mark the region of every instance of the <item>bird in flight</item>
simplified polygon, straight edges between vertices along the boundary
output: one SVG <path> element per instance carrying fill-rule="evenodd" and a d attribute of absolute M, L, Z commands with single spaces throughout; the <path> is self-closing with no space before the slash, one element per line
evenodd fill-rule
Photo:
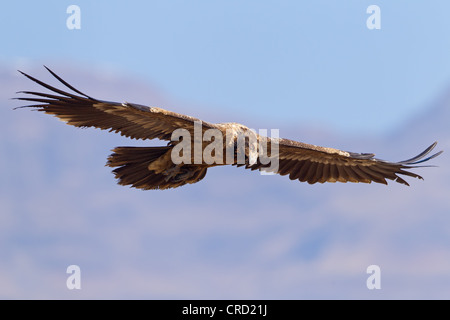
<path fill-rule="evenodd" d="M 78 127 L 93 127 L 111 131 L 133 139 L 157 139 L 169 141 L 166 146 L 154 147 L 116 147 L 108 158 L 107 166 L 115 168 L 113 172 L 120 185 L 127 185 L 141 189 L 168 189 L 198 182 L 204 178 L 208 168 L 227 164 L 254 170 L 267 170 L 282 175 L 289 175 L 290 180 L 298 180 L 309 184 L 331 182 L 354 182 L 387 184 L 387 179 L 409 186 L 402 176 L 423 179 L 420 175 L 409 171 L 420 164 L 438 156 L 442 151 L 426 157 L 437 146 L 435 142 L 418 155 L 405 161 L 393 162 L 377 159 L 374 154 L 348 152 L 332 148 L 328 148 L 280 138 L 271 138 L 253 133 L 246 126 L 236 123 L 211 123 L 156 107 L 150 107 L 127 102 L 119 103 L 95 99 L 74 88 L 47 67 L 45 67 L 59 82 L 66 87 L 66 91 L 56 88 L 20 71 L 24 76 L 52 92 L 18 91 L 26 96 L 15 99 L 34 102 L 19 109 L 29 107 L 55 116 L 70 125 Z M 267 145 L 265 158 L 252 159 L 252 145 Z M 211 130 L 214 138 L 204 139 Z M 201 157 L 209 149 L 209 157 Z M 251 135 L 257 140 L 250 142 Z M 241 139 L 242 134 L 248 139 Z M 200 161 L 197 156 L 200 151 Z M 174 135 L 175 131 L 181 134 Z"/>

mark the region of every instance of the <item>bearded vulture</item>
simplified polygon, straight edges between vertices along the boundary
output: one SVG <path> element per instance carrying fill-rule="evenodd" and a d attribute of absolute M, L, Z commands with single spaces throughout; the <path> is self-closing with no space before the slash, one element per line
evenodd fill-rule
<path fill-rule="evenodd" d="M 439 155 L 442 151 L 426 157 L 436 146 L 436 142 L 415 157 L 404 161 L 392 162 L 374 158 L 375 154 L 348 152 L 280 138 L 270 138 L 254 133 L 255 140 L 250 144 L 251 130 L 243 125 L 235 123 L 211 123 L 156 107 L 149 107 L 127 102 L 119 103 L 95 99 L 74 88 L 48 68 L 44 67 L 69 90 L 63 91 L 20 71 L 26 77 L 53 92 L 51 93 L 24 91 L 17 92 L 28 96 L 15 99 L 34 102 L 24 107 L 31 107 L 57 117 L 68 124 L 78 127 L 93 127 L 112 131 L 133 139 L 157 139 L 169 141 L 166 146 L 154 147 L 117 147 L 109 157 L 106 165 L 116 168 L 112 171 L 120 184 L 142 189 L 168 189 L 198 182 L 204 178 L 209 167 L 228 164 L 244 167 L 253 170 L 268 170 L 269 166 L 276 162 L 275 168 L 271 172 L 283 175 L 289 175 L 290 180 L 298 180 L 309 184 L 331 182 L 355 182 L 387 184 L 386 179 L 410 186 L 400 175 L 423 179 L 421 176 L 408 170 Z M 263 142 L 268 146 L 265 162 L 258 158 L 252 160 L 251 152 L 256 140 L 258 146 Z M 204 137 L 212 128 L 214 139 Z M 172 134 L 178 129 L 184 135 L 177 137 Z M 208 147 L 210 158 L 202 157 Z M 174 154 L 181 158 L 185 161 L 174 161 Z M 190 147 L 184 149 L 180 147 L 181 142 Z M 198 154 L 200 150 L 200 159 L 194 159 Z M 200 131 L 196 133 L 196 124 Z M 239 140 L 244 133 L 244 139 Z M 239 141 L 245 141 L 240 146 Z"/>

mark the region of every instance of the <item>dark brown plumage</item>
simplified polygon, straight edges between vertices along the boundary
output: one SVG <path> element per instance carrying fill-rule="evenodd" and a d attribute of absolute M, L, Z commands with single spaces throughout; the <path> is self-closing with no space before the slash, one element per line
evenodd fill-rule
<path fill-rule="evenodd" d="M 27 106 L 56 116 L 68 124 L 80 127 L 94 127 L 111 131 L 135 139 L 159 139 L 169 141 L 168 145 L 163 147 L 117 147 L 109 157 L 106 165 L 117 168 L 113 170 L 120 184 L 142 189 L 162 189 L 175 188 L 188 183 L 194 183 L 203 179 L 206 174 L 207 168 L 224 164 L 217 163 L 209 164 L 204 162 L 175 165 L 171 158 L 173 148 L 180 142 L 171 140 L 172 134 L 176 129 L 185 129 L 194 137 L 195 123 L 201 123 L 202 134 L 209 129 L 218 129 L 225 136 L 227 129 L 234 134 L 232 141 L 224 141 L 224 156 L 226 143 L 230 143 L 234 153 L 232 165 L 241 166 L 252 170 L 268 168 L 269 164 L 262 164 L 258 159 L 255 164 L 249 162 L 249 144 L 245 148 L 245 162 L 238 162 L 237 135 L 249 132 L 248 127 L 235 123 L 213 124 L 188 116 L 153 107 L 149 107 L 130 103 L 118 103 L 95 99 L 77 90 L 47 68 L 52 75 L 74 93 L 63 91 L 21 72 L 26 77 L 53 92 L 51 93 L 24 91 L 19 92 L 30 96 L 15 99 L 34 102 Z M 439 155 L 442 151 L 425 158 L 436 145 L 436 142 L 416 157 L 400 162 L 391 162 L 374 158 L 374 154 L 354 153 L 331 148 L 326 148 L 285 139 L 274 139 L 256 135 L 257 141 L 278 144 L 279 152 L 276 158 L 272 155 L 270 159 L 279 163 L 276 173 L 289 176 L 290 180 L 297 180 L 310 183 L 339 182 L 360 182 L 369 183 L 374 182 L 387 184 L 386 179 L 409 185 L 400 175 L 422 179 L 422 177 L 408 170 Z M 203 150 L 207 144 L 202 140 Z"/>

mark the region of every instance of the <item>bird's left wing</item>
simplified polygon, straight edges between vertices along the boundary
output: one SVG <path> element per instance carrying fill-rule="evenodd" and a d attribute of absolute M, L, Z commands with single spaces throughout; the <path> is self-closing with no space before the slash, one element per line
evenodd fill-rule
<path fill-rule="evenodd" d="M 358 182 L 369 183 L 374 182 L 387 184 L 386 179 L 392 180 L 402 184 L 409 185 L 400 175 L 404 175 L 416 178 L 423 179 L 420 175 L 406 170 L 421 167 L 416 165 L 441 155 L 442 151 L 425 158 L 434 148 L 438 142 L 434 143 L 417 156 L 407 160 L 398 162 L 392 162 L 374 158 L 375 154 L 346 152 L 336 149 L 322 147 L 285 139 L 279 139 L 273 140 L 268 140 L 278 144 L 279 152 L 278 158 L 272 158 L 272 161 L 278 161 L 278 166 L 276 173 L 282 175 L 289 175 L 290 180 L 297 180 L 310 183 L 339 182 Z M 252 165 L 247 164 L 245 168 L 254 169 L 269 167 L 268 163 L 264 165 L 259 162 Z"/>
<path fill-rule="evenodd" d="M 17 92 L 29 95 L 30 96 L 17 98 L 19 100 L 30 101 L 37 104 L 25 106 L 26 107 L 33 107 L 48 114 L 54 115 L 68 124 L 80 127 L 94 127 L 115 132 L 127 137 L 138 139 L 151 139 L 158 138 L 164 140 L 171 140 L 172 132 L 177 129 L 187 129 L 192 135 L 194 130 L 194 122 L 201 122 L 203 131 L 217 126 L 216 125 L 188 116 L 158 108 L 145 106 L 131 103 L 121 103 L 99 100 L 91 97 L 74 88 L 48 68 L 45 68 L 59 81 L 74 93 L 64 91 L 49 85 L 31 76 L 20 71 L 26 77 L 53 92 L 54 93 L 45 93 L 30 91 L 23 91 Z"/>

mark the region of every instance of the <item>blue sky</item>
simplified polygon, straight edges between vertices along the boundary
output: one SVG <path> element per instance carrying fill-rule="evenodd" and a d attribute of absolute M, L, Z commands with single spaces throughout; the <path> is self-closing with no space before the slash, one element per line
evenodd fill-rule
<path fill-rule="evenodd" d="M 72 65 L 101 68 L 141 78 L 155 85 L 174 98 L 210 108 L 211 112 L 226 110 L 238 120 L 251 117 L 255 120 L 252 126 L 271 120 L 272 128 L 307 124 L 330 126 L 340 132 L 378 134 L 392 130 L 407 118 L 416 115 L 437 95 L 447 89 L 450 82 L 450 42 L 447 36 L 450 29 L 450 21 L 447 17 L 450 7 L 449 1 L 354 1 L 66 1 L 16 1 L 3 4 L 0 14 L 0 38 L 3 44 L 0 57 L 5 63 L 14 63 L 18 67 L 30 61 L 51 66 L 57 61 Z M 369 30 L 366 26 L 367 6 L 377 4 L 381 10 L 381 30 Z M 66 29 L 67 6 L 77 4 L 81 10 L 81 30 Z M 153 101 L 138 101 L 149 104 Z"/>

